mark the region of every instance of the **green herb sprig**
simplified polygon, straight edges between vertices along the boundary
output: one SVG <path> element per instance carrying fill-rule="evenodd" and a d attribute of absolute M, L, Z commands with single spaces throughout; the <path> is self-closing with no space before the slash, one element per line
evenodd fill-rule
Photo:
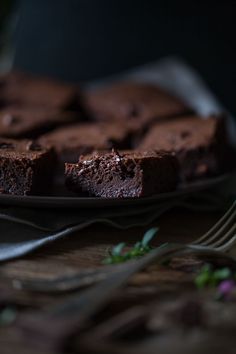
<path fill-rule="evenodd" d="M 226 267 L 218 269 L 213 269 L 211 265 L 207 264 L 203 266 L 198 274 L 195 279 L 195 283 L 198 289 L 202 289 L 208 287 L 215 287 L 221 283 L 222 281 L 232 279 L 233 275 L 232 271 L 228 268 Z"/>
<path fill-rule="evenodd" d="M 229 300 L 234 293 L 235 297 L 236 289 L 236 273 L 231 270 L 230 268 L 226 267 L 217 269 L 213 269 L 212 265 L 205 264 L 202 268 L 198 274 L 195 279 L 195 283 L 198 289 L 202 289 L 209 288 L 215 289 L 215 300 Z"/>
<path fill-rule="evenodd" d="M 156 234 L 158 230 L 158 228 L 150 228 L 144 235 L 142 240 L 138 242 L 129 250 L 125 252 L 124 249 L 126 247 L 126 243 L 120 243 L 114 247 L 111 251 L 109 255 L 103 262 L 105 264 L 116 264 L 125 262 L 129 260 L 135 259 L 141 257 L 146 254 L 152 250 L 152 248 L 149 244 L 150 242 Z"/>

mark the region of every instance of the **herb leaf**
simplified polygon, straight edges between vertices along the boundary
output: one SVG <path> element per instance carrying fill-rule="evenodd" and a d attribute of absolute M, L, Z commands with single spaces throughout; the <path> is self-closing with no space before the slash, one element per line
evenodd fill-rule
<path fill-rule="evenodd" d="M 150 229 L 145 233 L 143 238 L 141 242 L 143 247 L 149 246 L 148 245 L 149 243 L 153 238 L 154 237 L 158 230 L 158 228 L 152 228 Z"/>
<path fill-rule="evenodd" d="M 230 269 L 228 268 L 221 268 L 223 269 L 219 269 L 214 272 L 214 278 L 218 281 L 220 281 L 228 279 L 232 276 L 232 273 Z"/>
<path fill-rule="evenodd" d="M 158 230 L 158 228 L 152 228 L 145 233 L 143 239 L 140 241 L 136 242 L 134 246 L 128 251 L 127 252 L 123 252 L 124 248 L 126 245 L 125 243 L 120 243 L 114 247 L 110 253 L 110 256 L 106 258 L 103 262 L 105 264 L 115 264 L 124 262 L 129 260 L 138 258 L 142 256 L 151 251 L 152 248 L 149 245 L 149 243 L 154 236 Z"/>
<path fill-rule="evenodd" d="M 126 244 L 123 242 L 124 243 L 120 243 L 113 248 L 111 253 L 113 256 L 117 256 L 121 255 L 121 253 Z"/>

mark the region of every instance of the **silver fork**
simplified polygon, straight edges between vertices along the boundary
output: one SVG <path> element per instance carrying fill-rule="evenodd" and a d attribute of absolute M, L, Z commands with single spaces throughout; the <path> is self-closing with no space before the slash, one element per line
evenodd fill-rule
<path fill-rule="evenodd" d="M 191 244 L 192 246 L 205 247 L 219 251 L 224 252 L 229 251 L 233 247 L 236 242 L 236 200 L 234 202 L 227 212 L 223 216 L 210 230 Z"/>
<path fill-rule="evenodd" d="M 127 263 L 123 264 L 103 267 L 97 269 L 87 270 L 71 276 L 65 276 L 52 280 L 13 280 L 12 283 L 15 288 L 42 292 L 63 292 L 78 289 L 87 286 L 92 285 L 105 279 L 112 273 L 119 273 L 122 269 L 126 269 L 129 265 Z M 236 200 L 229 209 L 217 223 L 206 233 L 198 239 L 190 244 L 183 245 L 175 243 L 176 244 L 170 244 L 173 250 L 179 251 L 179 245 L 189 251 L 211 252 L 217 255 L 217 252 L 225 252 L 230 250 L 236 242 Z"/>
<path fill-rule="evenodd" d="M 215 255 L 216 257 L 223 256 L 227 259 L 232 261 L 235 267 L 236 261 L 218 250 L 219 248 L 227 250 L 235 243 L 235 203 L 223 217 L 215 226 L 193 244 L 188 245 L 174 244 L 165 244 L 152 250 L 151 252 L 136 261 L 127 262 L 124 266 L 119 268 L 119 271 L 110 271 L 106 278 L 95 285 L 82 292 L 77 292 L 69 296 L 58 304 L 51 306 L 40 312 L 36 311 L 29 313 L 19 319 L 17 325 L 20 330 L 24 332 L 27 337 L 32 337 L 39 340 L 42 346 L 42 336 L 47 336 L 43 343 L 51 348 L 58 345 L 62 346 L 74 331 L 79 329 L 83 324 L 109 302 L 112 296 L 118 289 L 126 284 L 131 277 L 154 262 L 159 262 L 175 255 L 187 252 L 195 252 L 201 255 Z M 55 325 L 57 326 L 55 331 Z"/>

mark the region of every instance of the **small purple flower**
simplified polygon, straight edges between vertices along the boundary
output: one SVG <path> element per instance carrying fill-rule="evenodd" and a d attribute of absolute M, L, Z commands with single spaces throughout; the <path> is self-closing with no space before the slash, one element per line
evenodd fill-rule
<path fill-rule="evenodd" d="M 219 294 L 223 297 L 227 298 L 232 292 L 235 288 L 236 284 L 234 280 L 225 280 L 221 282 L 218 287 Z"/>

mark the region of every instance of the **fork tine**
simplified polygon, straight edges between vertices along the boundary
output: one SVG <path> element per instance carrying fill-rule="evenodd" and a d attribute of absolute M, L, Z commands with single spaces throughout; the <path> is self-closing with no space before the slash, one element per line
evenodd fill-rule
<path fill-rule="evenodd" d="M 222 235 L 223 236 L 219 238 L 219 239 L 212 243 L 208 243 L 207 246 L 215 248 L 221 245 L 223 246 L 225 242 L 227 242 L 234 237 L 236 229 L 236 224 L 234 224 L 226 233 Z"/>
<path fill-rule="evenodd" d="M 227 243 L 221 246 L 216 248 L 217 251 L 225 252 L 231 249 L 232 247 L 236 242 L 236 233 Z"/>
<path fill-rule="evenodd" d="M 206 241 L 199 243 L 197 244 L 199 244 L 208 246 L 213 244 L 216 241 L 220 240 L 227 232 L 231 226 L 236 216 L 236 210 L 223 225 L 216 233 L 211 236 L 207 237 L 209 238 L 204 240 Z M 233 228 L 235 224 L 236 223 L 233 223 Z"/>
<path fill-rule="evenodd" d="M 223 216 L 209 231 L 192 243 L 193 244 L 202 244 L 210 238 L 208 237 L 214 236 L 216 231 L 220 229 L 221 230 L 227 225 L 228 227 L 229 222 L 225 223 L 225 220 L 231 221 L 235 214 L 236 201 L 234 201 L 234 202 L 227 212 L 223 215 Z M 231 213 L 233 213 L 232 219 L 231 217 Z"/>

